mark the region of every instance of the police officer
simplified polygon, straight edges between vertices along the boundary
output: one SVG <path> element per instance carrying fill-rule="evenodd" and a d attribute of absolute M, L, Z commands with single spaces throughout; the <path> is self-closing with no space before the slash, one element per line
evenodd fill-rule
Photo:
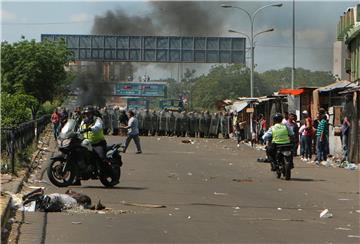
<path fill-rule="evenodd" d="M 81 132 L 84 136 L 84 140 L 85 139 L 89 140 L 94 150 L 102 161 L 104 162 L 106 158 L 106 150 L 107 144 L 104 136 L 103 129 L 103 122 L 100 117 L 98 117 L 94 116 L 94 108 L 91 106 L 86 106 L 84 109 L 83 113 L 84 117 L 83 120 L 80 125 L 80 134 Z"/>
<path fill-rule="evenodd" d="M 282 124 L 283 117 L 281 113 L 276 113 L 273 117 L 273 121 L 274 125 L 270 127 L 268 131 L 263 135 L 263 140 L 266 141 L 271 141 L 271 144 L 268 145 L 266 151 L 271 163 L 271 169 L 272 171 L 276 171 L 276 146 L 279 145 L 290 144 L 291 140 L 291 139 L 294 135 L 293 131 L 288 127 L 284 124 Z"/>

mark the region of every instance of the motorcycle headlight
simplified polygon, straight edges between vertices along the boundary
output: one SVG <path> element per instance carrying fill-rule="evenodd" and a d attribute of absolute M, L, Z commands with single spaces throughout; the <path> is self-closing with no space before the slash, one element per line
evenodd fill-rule
<path fill-rule="evenodd" d="M 71 141 L 71 139 L 65 139 L 61 142 L 61 146 L 63 147 L 67 147 L 70 143 Z"/>

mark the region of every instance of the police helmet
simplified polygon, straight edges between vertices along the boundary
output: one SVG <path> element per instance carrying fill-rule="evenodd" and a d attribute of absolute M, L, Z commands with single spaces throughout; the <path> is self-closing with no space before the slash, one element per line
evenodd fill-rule
<path fill-rule="evenodd" d="M 84 109 L 83 113 L 86 114 L 91 114 L 89 113 L 93 114 L 94 113 L 94 109 L 93 106 L 89 105 L 90 106 L 86 106 Z"/>
<path fill-rule="evenodd" d="M 281 123 L 283 119 L 283 115 L 281 113 L 277 113 L 271 118 L 273 118 L 273 122 L 276 123 Z"/>

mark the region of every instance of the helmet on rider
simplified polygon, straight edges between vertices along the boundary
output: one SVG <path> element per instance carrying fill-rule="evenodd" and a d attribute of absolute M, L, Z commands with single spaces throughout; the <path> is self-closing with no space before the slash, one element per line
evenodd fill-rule
<path fill-rule="evenodd" d="M 272 118 L 274 123 L 281 123 L 283 119 L 283 115 L 280 113 L 276 113 Z"/>
<path fill-rule="evenodd" d="M 87 105 L 84 109 L 83 114 L 85 115 L 84 122 L 87 124 L 91 123 L 93 121 L 94 109 L 90 104 L 88 107 Z"/>

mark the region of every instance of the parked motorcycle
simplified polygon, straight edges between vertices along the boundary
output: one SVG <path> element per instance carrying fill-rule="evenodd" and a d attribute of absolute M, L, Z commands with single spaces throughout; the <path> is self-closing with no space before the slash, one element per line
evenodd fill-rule
<path fill-rule="evenodd" d="M 82 180 L 99 179 L 104 186 L 108 187 L 112 187 L 119 183 L 121 172 L 122 161 L 119 148 L 121 148 L 122 144 L 116 144 L 107 147 L 106 154 L 106 163 L 104 163 L 93 149 L 89 140 L 83 138 L 83 137 L 80 133 L 75 131 L 76 123 L 75 119 L 69 119 L 62 129 L 58 137 L 58 146 L 61 153 L 51 158 L 47 172 L 49 180 L 57 187 L 66 187 L 74 183 L 77 179 Z"/>
<path fill-rule="evenodd" d="M 287 144 L 281 145 L 277 144 L 276 147 L 276 163 L 277 167 L 276 168 L 276 172 L 277 178 L 281 178 L 282 174 L 285 179 L 286 180 L 290 180 L 291 176 L 291 170 L 293 167 L 293 145 L 291 144 Z"/>

